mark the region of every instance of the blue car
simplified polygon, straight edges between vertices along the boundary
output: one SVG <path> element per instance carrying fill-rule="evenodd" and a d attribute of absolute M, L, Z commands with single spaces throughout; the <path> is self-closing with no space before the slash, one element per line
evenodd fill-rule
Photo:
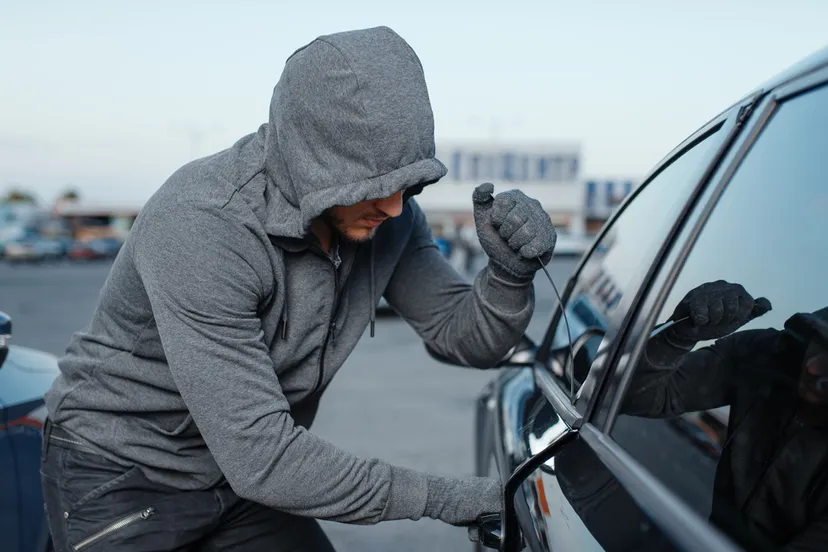
<path fill-rule="evenodd" d="M 52 549 L 44 511 L 40 477 L 41 435 L 46 413 L 43 396 L 59 373 L 56 356 L 28 348 L 7 345 L 11 332 L 11 322 L 8 316 L 0 312 L 0 532 L 3 552 L 44 552 Z"/>

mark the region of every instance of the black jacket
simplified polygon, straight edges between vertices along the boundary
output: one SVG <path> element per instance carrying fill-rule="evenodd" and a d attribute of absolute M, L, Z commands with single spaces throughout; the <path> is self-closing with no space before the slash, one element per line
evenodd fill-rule
<path fill-rule="evenodd" d="M 748 550 L 780 549 L 794 551 L 828 550 L 828 427 L 806 423 L 799 417 L 801 402 L 797 393 L 800 368 L 805 349 L 803 341 L 787 330 L 766 329 L 737 332 L 717 341 L 714 345 L 689 352 L 672 346 L 663 334 L 652 338 L 638 367 L 623 409 L 629 415 L 657 418 L 675 417 L 687 412 L 702 411 L 729 405 L 730 411 L 726 441 L 716 470 L 711 520 Z"/>

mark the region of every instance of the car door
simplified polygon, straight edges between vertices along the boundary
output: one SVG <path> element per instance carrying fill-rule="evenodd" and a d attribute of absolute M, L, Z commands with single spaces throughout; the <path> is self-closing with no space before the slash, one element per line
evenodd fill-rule
<path fill-rule="evenodd" d="M 536 445 L 550 459 L 523 484 L 525 495 L 535 502 L 534 515 L 521 517 L 522 529 L 550 550 L 780 550 L 823 550 L 828 545 L 828 391 L 811 369 L 825 364 L 828 330 L 821 320 L 828 317 L 828 287 L 825 282 L 828 187 L 828 71 L 816 71 L 766 95 L 756 108 L 740 112 L 754 115 L 729 149 L 695 206 L 678 228 L 661 261 L 653 263 L 618 331 L 611 316 L 603 341 L 613 340 L 604 359 L 596 358 L 588 369 L 581 398 L 566 396 L 561 385 L 538 382 L 555 416 L 576 431 L 554 431 Z M 735 282 L 772 301 L 773 310 L 712 344 L 704 340 L 673 358 L 663 356 L 663 341 L 670 327 L 666 322 L 688 291 L 715 279 Z M 684 354 L 698 356 L 713 362 L 684 364 Z M 529 434 L 540 435 L 530 416 L 524 419 Z M 817 315 L 817 322 L 803 322 L 802 313 Z"/>
<path fill-rule="evenodd" d="M 526 442 L 524 459 L 536 454 L 573 430 L 582 430 L 591 413 L 590 405 L 608 368 L 606 364 L 644 287 L 688 220 L 697 214 L 699 202 L 704 200 L 708 181 L 739 137 L 756 102 L 749 99 L 712 120 L 664 159 L 606 226 L 566 287 L 563 299 L 564 309 L 558 309 L 539 349 L 533 375 L 537 392 L 516 424 Z M 548 550 L 600 550 L 610 544 L 623 542 L 642 550 L 649 546 L 665 547 L 661 534 L 584 441 L 579 439 L 533 473 L 521 489 L 521 525 L 525 534 Z"/>

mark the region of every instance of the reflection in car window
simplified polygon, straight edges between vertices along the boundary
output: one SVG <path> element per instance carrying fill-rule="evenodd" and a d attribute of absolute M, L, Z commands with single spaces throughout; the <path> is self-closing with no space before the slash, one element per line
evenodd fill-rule
<path fill-rule="evenodd" d="M 611 437 L 688 503 L 746 549 L 828 550 L 828 259 L 828 88 L 822 88 L 782 104 L 736 173 L 705 226 L 667 300 L 637 366 Z"/>
<path fill-rule="evenodd" d="M 573 342 L 591 328 L 606 330 L 610 319 L 616 312 L 627 308 L 625 293 L 635 292 L 645 275 L 645 270 L 655 256 L 667 232 L 694 188 L 703 170 L 711 160 L 723 137 L 719 132 L 713 132 L 680 156 L 642 188 L 614 221 L 611 228 L 603 236 L 580 273 L 567 305 L 567 317 Z M 601 346 L 602 341 L 599 335 L 587 340 L 575 356 L 574 369 L 565 374 L 562 366 L 554 364 L 550 367 L 560 385 L 569 393 L 578 390 Z M 559 347 L 567 343 L 565 322 L 561 317 L 556 328 L 552 346 Z M 574 381 L 568 376 L 574 372 Z"/>

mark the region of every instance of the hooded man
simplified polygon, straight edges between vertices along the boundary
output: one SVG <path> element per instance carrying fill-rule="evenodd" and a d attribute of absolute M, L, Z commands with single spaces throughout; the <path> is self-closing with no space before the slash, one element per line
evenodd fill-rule
<path fill-rule="evenodd" d="M 422 68 L 412 48 L 392 30 L 382 27 L 323 36 L 292 54 L 271 97 L 270 121 L 223 152 L 192 162 L 173 174 L 144 207 L 112 268 L 89 327 L 74 336 L 60 364 L 61 374 L 46 397 L 50 420 L 45 430 L 42 474 L 49 521 L 56 550 L 333 550 L 314 518 L 359 524 L 426 517 L 465 526 L 482 514 L 501 511 L 501 488 L 496 479 L 439 477 L 348 454 L 308 432 L 323 391 L 368 327 L 374 335 L 374 308 L 383 295 L 433 350 L 462 364 L 484 368 L 496 364 L 521 337 L 534 310 L 533 274 L 551 258 L 556 236 L 551 221 L 538 202 L 514 190 L 493 197 L 491 183 L 476 188 L 473 199 L 478 236 L 490 260 L 470 287 L 449 265 L 434 245 L 423 213 L 411 197 L 447 173 L 435 156 L 433 117 Z"/>

